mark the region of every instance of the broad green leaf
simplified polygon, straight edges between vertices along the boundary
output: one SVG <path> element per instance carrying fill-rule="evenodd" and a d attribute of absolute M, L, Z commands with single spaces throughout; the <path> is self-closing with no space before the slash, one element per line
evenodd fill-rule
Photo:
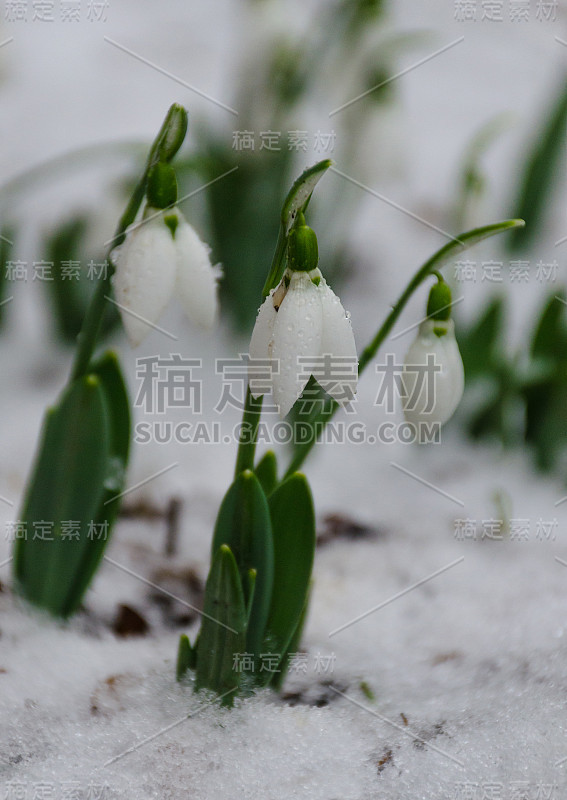
<path fill-rule="evenodd" d="M 540 387 L 531 387 L 525 391 L 526 405 L 526 440 L 533 446 L 536 463 L 539 469 L 543 471 L 550 471 L 563 463 L 567 438 L 567 385 L 551 382 Z"/>
<path fill-rule="evenodd" d="M 183 143 L 187 132 L 188 124 L 188 115 L 186 109 L 179 104 L 173 103 L 170 107 L 159 132 L 150 151 L 148 159 L 148 168 L 159 161 L 171 161 L 178 151 Z"/>
<path fill-rule="evenodd" d="M 277 459 L 274 451 L 268 450 L 263 456 L 254 469 L 255 474 L 267 498 L 276 487 L 278 482 L 277 473 Z"/>
<path fill-rule="evenodd" d="M 550 202 L 559 177 L 562 173 L 561 163 L 565 158 L 565 140 L 567 129 L 567 82 L 563 80 L 560 90 L 542 130 L 536 131 L 533 147 L 526 161 L 525 168 L 521 177 L 515 208 L 518 216 L 526 220 L 527 226 L 523 231 L 517 230 L 509 241 L 509 249 L 514 252 L 526 247 L 541 231 L 546 209 Z"/>
<path fill-rule="evenodd" d="M 516 382 L 516 376 L 511 367 L 503 364 L 499 373 L 485 389 L 486 403 L 473 417 L 468 427 L 469 433 L 473 439 L 486 437 L 498 440 L 506 447 L 518 446 L 524 441 L 524 403 L 519 393 L 519 388 Z"/>
<path fill-rule="evenodd" d="M 176 665 L 176 680 L 180 681 L 189 669 L 194 669 L 196 664 L 196 650 L 192 648 L 189 639 L 187 635 L 183 634 L 180 637 Z"/>
<path fill-rule="evenodd" d="M 222 140 L 213 136 L 210 129 L 196 128 L 198 158 L 194 155 L 189 162 L 175 162 L 181 196 L 191 195 L 204 183 L 210 184 L 205 192 L 210 230 L 209 240 L 215 259 L 224 265 L 224 276 L 219 288 L 224 309 L 228 311 L 240 331 L 248 331 L 254 322 L 269 264 L 266 260 L 266 253 L 270 259 L 278 233 L 281 201 L 288 189 L 294 154 L 286 149 L 276 152 L 260 151 L 252 160 L 246 152 L 238 153 Z M 193 202 L 196 216 L 202 211 L 202 193 L 186 201 L 188 216 Z M 220 174 L 224 176 L 222 180 L 216 181 Z"/>
<path fill-rule="evenodd" d="M 237 668 L 237 658 L 246 651 L 246 607 L 238 568 L 230 548 L 223 543 L 215 554 L 206 584 L 202 624 L 197 645 L 196 689 L 207 688 L 221 695 L 229 692 L 223 700 L 224 704 L 231 705 L 240 683 L 241 674 Z"/>
<path fill-rule="evenodd" d="M 247 600 L 246 608 L 247 622 L 247 628 L 248 628 L 250 621 L 251 612 L 252 610 L 256 584 L 257 572 L 255 569 L 248 569 Z"/>
<path fill-rule="evenodd" d="M 58 405 L 47 412 L 38 453 L 20 519 L 27 527 L 27 538 L 18 540 L 15 550 L 14 567 L 19 589 L 27 599 L 57 615 L 65 615 L 70 590 L 76 580 L 85 551 L 91 543 L 89 531 L 103 497 L 110 452 L 110 432 L 101 380 L 94 374 L 75 381 L 64 393 Z M 42 539 L 36 535 L 41 522 L 47 532 Z M 66 528 L 71 522 L 79 525 Z"/>
<path fill-rule="evenodd" d="M 299 650 L 300 644 L 308 614 L 310 595 L 311 594 L 312 582 L 310 584 L 302 611 L 298 622 L 287 647 L 279 666 L 279 671 L 274 673 L 272 680 L 271 679 L 270 684 L 277 692 L 281 689 L 293 658 Z"/>
<path fill-rule="evenodd" d="M 89 373 L 98 376 L 108 404 L 110 413 L 111 454 L 126 464 L 129 456 L 131 433 L 131 421 L 129 396 L 116 354 L 112 351 L 108 351 L 90 366 Z"/>
<path fill-rule="evenodd" d="M 88 218 L 83 215 L 77 215 L 64 223 L 48 236 L 45 242 L 46 260 L 51 266 L 51 278 L 45 285 L 52 310 L 53 323 L 60 339 L 68 344 L 74 345 L 81 329 L 94 288 L 95 282 L 88 277 L 85 260 L 84 267 L 78 270 L 78 276 L 71 273 L 67 275 L 66 266 L 79 265 L 88 227 Z M 119 322 L 119 314 L 115 306 L 107 303 L 100 329 L 101 336 L 108 334 Z"/>
<path fill-rule="evenodd" d="M 267 500 L 260 484 L 253 472 L 247 470 L 239 475 L 229 489 L 220 507 L 215 527 L 212 548 L 212 554 L 216 553 L 222 545 L 229 545 L 238 566 L 246 602 L 249 596 L 249 570 L 253 568 L 257 572 L 247 638 L 247 651 L 258 657 L 261 649 L 272 596 L 274 565 L 274 556 L 272 530 Z"/>
<path fill-rule="evenodd" d="M 104 493 L 93 521 L 94 536 L 85 548 L 81 564 L 69 594 L 67 604 L 63 613 L 67 616 L 76 611 L 98 567 L 110 538 L 112 528 L 118 512 L 125 481 L 130 446 L 131 426 L 129 397 L 116 355 L 110 350 L 91 366 L 91 373 L 99 378 L 104 397 L 106 414 L 109 427 L 110 444 L 104 483 Z"/>
<path fill-rule="evenodd" d="M 565 368 L 567 357 L 567 338 L 564 319 L 565 311 L 564 294 L 558 293 L 547 300 L 539 318 L 531 343 L 531 380 L 524 377 L 522 391 L 526 403 L 525 426 L 525 439 L 533 445 L 537 466 L 544 471 L 551 471 L 559 462 L 559 458 L 565 447 L 567 428 L 567 374 Z M 538 366 L 540 375 L 538 380 Z"/>
<path fill-rule="evenodd" d="M 67 221 L 50 235 L 46 242 L 46 259 L 52 266 L 52 280 L 45 283 L 52 309 L 52 315 L 58 335 L 63 342 L 74 344 L 81 327 L 87 304 L 87 285 L 92 282 L 79 279 L 75 276 L 66 275 L 64 271 L 64 263 L 79 263 L 79 256 L 88 226 L 86 215 L 79 215 Z"/>
<path fill-rule="evenodd" d="M 303 475 L 296 473 L 282 483 L 270 496 L 269 503 L 274 540 L 274 585 L 272 601 L 266 632 L 266 639 L 269 644 L 271 652 L 284 655 L 296 630 L 306 603 L 309 588 L 315 548 L 315 517 L 311 492 L 306 479 Z"/>
<path fill-rule="evenodd" d="M 499 357 L 502 350 L 504 341 L 503 336 L 505 321 L 505 306 L 503 297 L 494 297 L 475 322 L 464 331 L 458 329 L 457 338 L 465 370 L 467 381 L 480 377 L 494 369 L 495 359 Z"/>
<path fill-rule="evenodd" d="M 564 320 L 565 312 L 565 295 L 558 292 L 546 301 L 535 330 L 531 345 L 531 353 L 534 358 L 556 358 L 562 361 L 567 360 L 567 354 L 566 350 L 567 338 Z"/>
<path fill-rule="evenodd" d="M 281 212 L 279 233 L 271 268 L 263 290 L 263 295 L 267 296 L 271 290 L 280 282 L 285 268 L 285 259 L 288 235 L 299 213 L 304 211 L 308 204 L 312 193 L 319 180 L 332 164 L 331 159 L 325 159 L 305 170 L 294 183 L 285 200 Z"/>

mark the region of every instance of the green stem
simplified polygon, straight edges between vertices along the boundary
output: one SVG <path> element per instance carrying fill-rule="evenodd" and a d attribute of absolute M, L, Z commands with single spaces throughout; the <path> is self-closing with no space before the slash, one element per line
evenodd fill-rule
<path fill-rule="evenodd" d="M 507 220 L 502 222 L 469 231 L 452 240 L 427 260 L 417 271 L 403 292 L 373 339 L 362 352 L 359 362 L 358 374 L 360 376 L 390 333 L 400 315 L 413 294 L 431 274 L 438 271 L 451 257 L 467 249 L 476 243 L 493 235 L 525 225 L 524 220 Z M 320 436 L 325 427 L 339 407 L 334 400 L 328 399 L 320 413 L 312 423 L 314 434 L 311 439 L 297 448 L 284 477 L 288 477 L 300 468 Z"/>
<path fill-rule="evenodd" d="M 87 372 L 93 355 L 106 307 L 106 300 L 111 288 L 111 280 L 114 269 L 110 259 L 110 252 L 124 241 L 126 229 L 133 223 L 144 199 L 148 174 L 151 168 L 159 161 L 169 162 L 177 152 L 183 141 L 187 130 L 187 116 L 185 110 L 177 104 L 172 104 L 158 134 L 151 146 L 144 171 L 119 222 L 107 254 L 108 269 L 104 279 L 99 282 L 87 311 L 78 340 L 77 350 L 70 378 L 70 383 Z"/>
<path fill-rule="evenodd" d="M 359 362 L 359 375 L 362 373 L 368 364 L 375 356 L 378 350 L 392 330 L 397 320 L 411 297 L 414 293 L 430 275 L 432 271 L 429 260 L 425 265 L 422 266 L 414 276 L 396 303 L 373 339 L 362 352 Z"/>
<path fill-rule="evenodd" d="M 245 470 L 249 469 L 253 471 L 258 427 L 260 420 L 263 401 L 263 397 L 253 399 L 249 386 L 247 390 L 244 412 L 241 425 L 235 469 L 235 477 Z"/>
<path fill-rule="evenodd" d="M 254 400 L 252 396 L 248 385 L 242 420 L 235 469 L 235 478 L 244 470 L 254 468 L 254 462 L 258 427 L 260 422 L 263 400 L 262 396 Z M 278 239 L 267 279 L 262 292 L 263 298 L 267 297 L 269 293 L 277 284 L 281 278 L 285 264 L 287 241 L 284 224 L 280 223 Z"/>
<path fill-rule="evenodd" d="M 107 272 L 103 280 L 99 282 L 85 316 L 82 327 L 77 340 L 78 344 L 70 379 L 70 383 L 87 372 L 93 355 L 106 307 L 106 300 L 111 288 L 111 278 L 114 271 L 110 256 L 112 250 L 124 241 L 126 228 L 134 221 L 144 197 L 147 174 L 147 168 L 134 191 L 118 225 L 107 255 Z"/>

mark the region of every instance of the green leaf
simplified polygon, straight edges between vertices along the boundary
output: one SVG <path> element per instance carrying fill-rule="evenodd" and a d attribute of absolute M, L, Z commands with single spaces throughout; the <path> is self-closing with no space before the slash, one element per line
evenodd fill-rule
<path fill-rule="evenodd" d="M 128 461 L 131 436 L 131 425 L 130 402 L 124 378 L 122 374 L 116 353 L 112 351 L 107 351 L 96 361 L 91 364 L 88 372 L 98 376 L 108 404 L 110 417 L 111 455 L 120 459 L 125 466 Z"/>
<path fill-rule="evenodd" d="M 94 375 L 89 375 L 75 381 L 64 393 L 58 405 L 47 412 L 38 453 L 20 519 L 27 527 L 27 537 L 17 540 L 14 555 L 14 569 L 19 590 L 30 601 L 57 615 L 64 615 L 69 602 L 69 593 L 77 577 L 85 552 L 90 547 L 89 528 L 103 499 L 110 451 L 110 433 L 101 379 Z M 78 522 L 79 538 L 65 536 L 63 522 Z M 37 538 L 34 524 L 43 522 L 48 525 L 47 538 Z"/>
<path fill-rule="evenodd" d="M 315 516 L 311 492 L 307 480 L 302 474 L 296 473 L 282 483 L 270 496 L 269 503 L 274 541 L 274 584 L 272 601 L 266 632 L 271 652 L 284 655 L 298 626 L 305 607 L 310 583 L 315 547 Z"/>
<path fill-rule="evenodd" d="M 188 117 L 186 109 L 179 104 L 175 103 L 170 106 L 161 128 L 151 149 L 148 161 L 150 167 L 159 161 L 163 161 L 167 162 L 171 161 L 178 151 L 183 143 L 187 132 L 188 124 Z"/>
<path fill-rule="evenodd" d="M 281 212 L 279 233 L 271 268 L 263 290 L 264 298 L 280 282 L 285 268 L 285 257 L 287 246 L 288 235 L 299 213 L 303 212 L 308 205 L 312 192 L 320 179 L 333 163 L 331 159 L 325 159 L 305 170 L 294 183 L 285 200 Z"/>
<path fill-rule="evenodd" d="M 52 280 L 46 282 L 54 322 L 57 334 L 63 342 L 74 344 L 81 327 L 88 301 L 87 286 L 90 282 L 72 275 L 65 275 L 63 268 L 65 262 L 79 262 L 79 256 L 88 227 L 88 221 L 86 215 L 78 215 L 67 221 L 53 232 L 46 241 L 46 259 L 52 266 Z"/>
<path fill-rule="evenodd" d="M 333 163 L 331 159 L 325 159 L 306 169 L 296 180 L 285 199 L 282 209 L 280 221 L 287 235 L 295 221 L 298 213 L 304 211 L 310 199 L 312 193 L 318 182 L 326 171 L 330 168 Z"/>
<path fill-rule="evenodd" d="M 476 439 L 485 437 L 499 440 L 506 447 L 518 446 L 524 441 L 524 402 L 518 391 L 516 375 L 510 366 L 503 364 L 500 371 L 484 390 L 485 403 L 473 416 L 468 427 L 469 435 Z"/>
<path fill-rule="evenodd" d="M 475 322 L 465 330 L 458 330 L 457 337 L 466 375 L 468 381 L 475 379 L 493 371 L 496 359 L 500 357 L 504 341 L 505 305 L 503 297 L 495 297 L 489 303 Z"/>
<path fill-rule="evenodd" d="M 13 259 L 13 242 L 16 235 L 16 231 L 14 225 L 4 224 L 0 232 L 0 326 L 4 321 L 5 310 L 7 303 L 6 292 L 9 282 L 9 273 L 7 267 L 7 263 Z"/>
<path fill-rule="evenodd" d="M 518 215 L 526 220 L 527 226 L 524 231 L 517 230 L 508 242 L 510 251 L 515 252 L 528 246 L 541 229 L 547 207 L 550 202 L 559 177 L 562 172 L 561 165 L 565 152 L 565 138 L 567 130 L 567 83 L 564 79 L 560 90 L 543 128 L 536 133 L 532 150 L 527 159 L 525 168 L 520 180 L 515 208 Z"/>
<path fill-rule="evenodd" d="M 525 390 L 526 408 L 526 420 L 525 439 L 532 445 L 537 466 L 541 470 L 547 472 L 552 470 L 564 463 L 565 453 L 565 444 L 567 440 L 567 383 L 562 384 L 550 382 L 539 387 L 531 387 Z"/>
<path fill-rule="evenodd" d="M 278 482 L 277 473 L 277 459 L 275 453 L 269 449 L 263 456 L 254 469 L 256 476 L 266 496 L 270 495 L 276 487 Z"/>
<path fill-rule="evenodd" d="M 565 310 L 565 297 L 563 293 L 558 292 L 547 300 L 543 308 L 532 339 L 531 348 L 531 353 L 534 358 L 551 358 L 563 361 L 567 358 L 566 346 L 567 338 L 564 320 Z"/>
<path fill-rule="evenodd" d="M 215 554 L 206 584 L 202 624 L 197 645 L 196 689 L 208 688 L 222 695 L 229 692 L 222 702 L 230 706 L 240 683 L 241 674 L 236 668 L 235 659 L 246 651 L 246 607 L 238 568 L 230 548 L 226 545 L 222 545 Z"/>
<path fill-rule="evenodd" d="M 294 655 L 298 652 L 308 614 L 310 597 L 312 585 L 311 581 L 300 617 L 289 643 L 279 665 L 279 671 L 274 673 L 272 680 L 270 681 L 270 685 L 277 691 L 281 690 Z"/>
<path fill-rule="evenodd" d="M 564 320 L 565 304 L 563 293 L 558 293 L 546 301 L 537 323 L 531 344 L 531 380 L 527 377 L 523 379 L 522 393 L 526 403 L 525 424 L 525 438 L 533 447 L 537 465 L 542 471 L 549 471 L 556 467 L 565 448 L 567 425 L 567 376 L 566 372 L 567 348 L 567 337 Z"/>
<path fill-rule="evenodd" d="M 131 421 L 129 397 L 115 352 L 108 351 L 92 365 L 90 374 L 94 374 L 99 378 L 104 397 L 106 414 L 109 427 L 109 451 L 104 482 L 104 492 L 93 520 L 94 531 L 103 531 L 101 538 L 93 537 L 86 548 L 66 605 L 63 612 L 66 617 L 77 610 L 105 552 L 121 502 L 121 494 L 124 488 L 129 455 L 131 432 Z"/>
<path fill-rule="evenodd" d="M 247 600 L 246 610 L 247 618 L 247 628 L 248 628 L 250 621 L 251 612 L 252 610 L 256 584 L 257 572 L 255 569 L 248 569 Z"/>
<path fill-rule="evenodd" d="M 246 470 L 238 476 L 230 487 L 222 502 L 216 522 L 211 552 L 216 553 L 222 545 L 228 545 L 234 555 L 238 567 L 246 601 L 250 598 L 248 570 L 253 569 L 257 572 L 247 638 L 247 651 L 258 657 L 261 651 L 272 595 L 274 567 L 274 556 L 272 530 L 267 500 L 258 480 L 252 471 Z"/>
<path fill-rule="evenodd" d="M 89 375 L 74 381 L 64 393 L 58 405 L 47 412 L 41 443 L 20 519 L 27 527 L 27 539 L 18 539 L 15 549 L 15 574 L 21 592 L 31 601 L 62 617 L 68 617 L 77 610 L 104 553 L 117 512 L 124 483 L 130 444 L 130 416 L 128 395 L 116 356 L 109 352 L 93 365 Z M 43 520 L 54 525 L 49 539 L 34 538 L 34 524 Z M 63 523 L 78 522 L 78 536 L 65 534 Z"/>
<path fill-rule="evenodd" d="M 191 647 L 190 641 L 187 635 L 183 634 L 180 636 L 176 666 L 176 680 L 180 681 L 189 669 L 194 669 L 196 665 L 196 650 Z"/>
<path fill-rule="evenodd" d="M 266 263 L 266 253 L 271 254 L 278 234 L 282 198 L 288 190 L 294 154 L 286 149 L 276 152 L 260 151 L 252 160 L 246 152 L 238 153 L 223 139 L 218 139 L 211 130 L 196 127 L 199 160 L 192 158 L 192 163 L 176 163 L 181 197 L 194 193 L 204 183 L 210 184 L 205 192 L 209 227 L 209 240 L 215 259 L 224 265 L 224 276 L 219 288 L 224 307 L 240 331 L 248 331 L 254 322 L 269 263 Z M 195 204 L 194 212 L 198 217 L 202 212 L 202 195 L 197 195 L 187 201 L 189 214 L 191 203 Z M 214 180 L 221 175 L 226 176 L 220 181 Z"/>

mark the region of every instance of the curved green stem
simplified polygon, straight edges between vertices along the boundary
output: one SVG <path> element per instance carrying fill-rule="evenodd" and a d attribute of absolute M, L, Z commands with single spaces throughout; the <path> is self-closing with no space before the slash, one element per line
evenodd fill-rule
<path fill-rule="evenodd" d="M 157 136 L 151 146 L 144 171 L 132 194 L 127 206 L 118 224 L 116 232 L 109 246 L 107 257 L 107 271 L 105 277 L 99 282 L 87 311 L 77 341 L 78 345 L 70 377 L 70 382 L 85 374 L 88 370 L 96 345 L 106 306 L 106 301 L 111 288 L 111 280 L 114 269 L 110 259 L 110 252 L 124 241 L 126 229 L 133 223 L 144 199 L 148 174 L 151 168 L 159 161 L 170 161 L 176 153 L 184 140 L 187 128 L 187 115 L 185 109 L 177 104 L 172 104 Z"/>
<path fill-rule="evenodd" d="M 430 275 L 439 270 L 454 256 L 486 238 L 524 225 L 524 220 L 507 220 L 502 222 L 469 231 L 449 242 L 420 267 L 406 287 L 372 340 L 361 353 L 358 370 L 359 376 L 374 358 L 380 347 L 388 336 L 409 300 L 414 293 Z M 300 468 L 324 429 L 339 407 L 335 400 L 329 399 L 324 402 L 323 409 L 312 423 L 314 434 L 309 440 L 297 448 L 285 474 L 284 480 Z"/>
<path fill-rule="evenodd" d="M 258 427 L 260 420 L 263 401 L 263 397 L 254 399 L 251 394 L 250 389 L 248 386 L 240 432 L 238 449 L 235 467 L 235 478 L 242 472 L 248 469 L 253 470 L 257 438 Z"/>
<path fill-rule="evenodd" d="M 294 224 L 301 216 L 309 202 L 311 194 L 319 179 L 330 166 L 332 162 L 326 159 L 305 170 L 294 183 L 284 202 L 280 218 L 278 239 L 266 281 L 262 293 L 264 299 L 268 296 L 271 290 L 277 286 L 284 273 L 289 231 Z M 236 477 L 244 470 L 254 468 L 254 460 L 258 427 L 260 421 L 263 398 L 253 399 L 248 386 L 240 434 L 235 470 Z"/>
<path fill-rule="evenodd" d="M 81 330 L 77 338 L 77 349 L 70 379 L 72 381 L 85 374 L 88 370 L 96 344 L 106 306 L 106 300 L 111 288 L 111 280 L 114 268 L 110 259 L 110 252 L 123 242 L 126 230 L 134 221 L 144 197 L 147 174 L 147 168 L 137 185 L 121 218 L 107 254 L 107 269 L 105 277 L 99 282 L 85 316 Z"/>

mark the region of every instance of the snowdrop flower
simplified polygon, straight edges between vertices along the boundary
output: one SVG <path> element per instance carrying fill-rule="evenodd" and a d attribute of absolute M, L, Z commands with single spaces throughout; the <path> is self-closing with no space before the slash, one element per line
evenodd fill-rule
<path fill-rule="evenodd" d="M 301 394 L 312 374 L 324 390 L 340 404 L 348 403 L 355 396 L 357 381 L 357 355 L 351 323 L 338 298 L 327 284 L 317 266 L 318 261 L 317 242 L 314 232 L 305 225 L 291 231 L 288 249 L 288 267 L 280 284 L 266 299 L 259 310 L 249 348 L 250 361 L 249 382 L 252 395 L 256 398 L 270 390 L 281 415 L 285 417 Z M 271 364 L 267 378 L 259 361 Z"/>
<path fill-rule="evenodd" d="M 428 318 L 420 324 L 418 335 L 406 354 L 402 373 L 404 414 L 407 421 L 419 427 L 423 423 L 442 425 L 452 416 L 462 398 L 464 387 L 464 368 L 454 333 L 454 322 L 449 318 L 450 291 L 447 285 L 441 283 L 432 288 L 428 305 Z"/>
<path fill-rule="evenodd" d="M 113 286 L 128 338 L 132 346 L 138 346 L 156 323 L 173 295 L 177 296 L 190 320 L 205 328 L 212 328 L 217 312 L 217 281 L 220 271 L 211 265 L 208 248 L 177 208 L 155 208 L 148 204 L 142 221 L 128 227 L 124 242 L 110 254 L 115 267 Z"/>

